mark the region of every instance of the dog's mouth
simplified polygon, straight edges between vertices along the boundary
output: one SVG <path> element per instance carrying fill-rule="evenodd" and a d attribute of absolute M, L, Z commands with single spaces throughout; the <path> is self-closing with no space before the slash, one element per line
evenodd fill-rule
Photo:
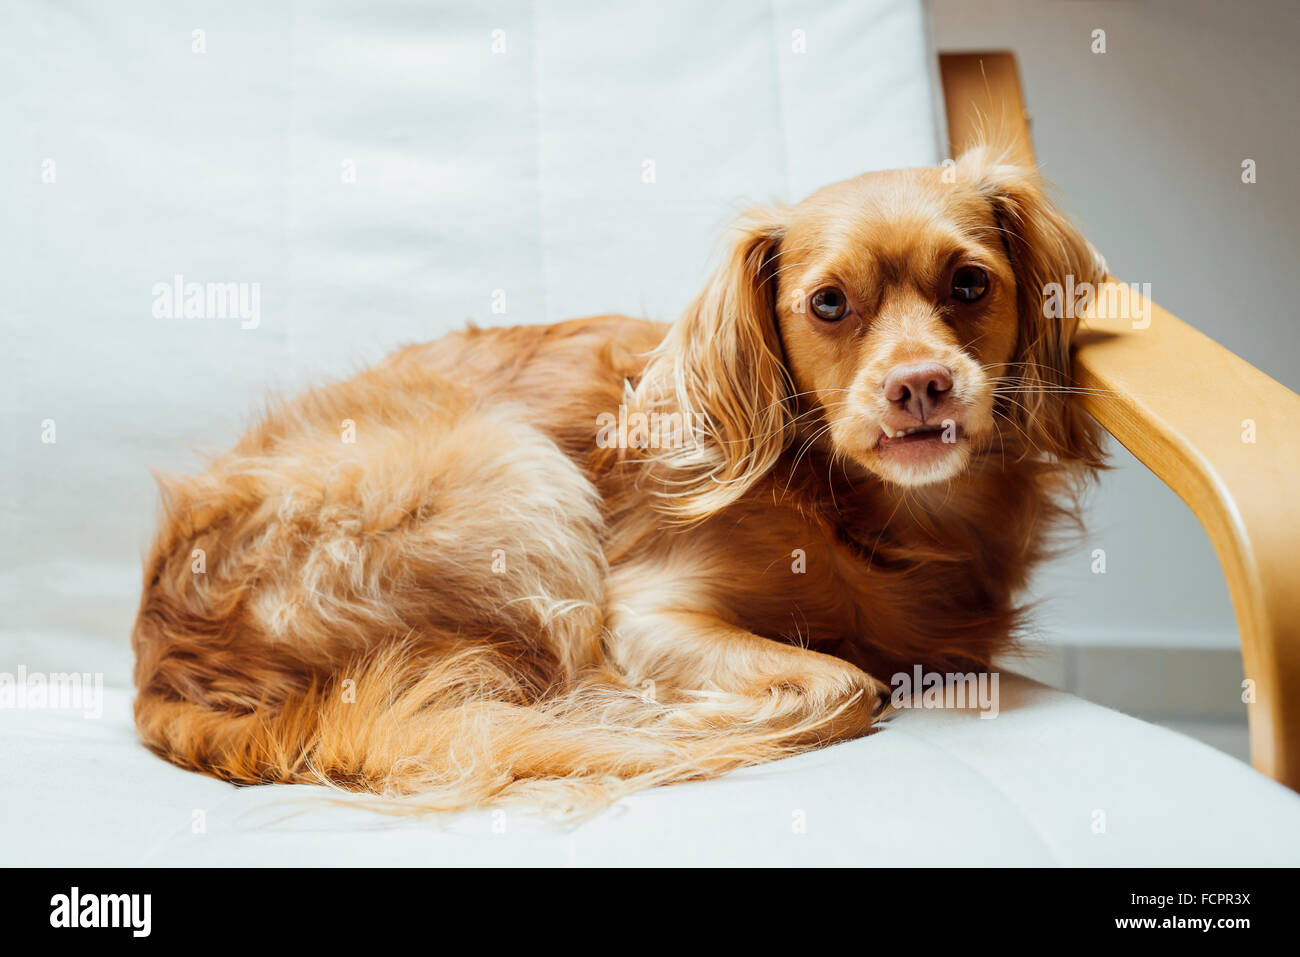
<path fill-rule="evenodd" d="M 961 448 L 966 436 L 961 427 L 950 419 L 942 423 L 917 425 L 899 429 L 882 422 L 875 448 L 881 459 L 908 473 L 919 470 L 924 474 L 930 474 L 932 469 L 944 463 Z"/>
<path fill-rule="evenodd" d="M 881 435 L 877 443 L 882 447 L 890 446 L 913 441 L 922 441 L 937 436 L 942 440 L 944 431 L 948 431 L 950 436 L 955 439 L 960 431 L 956 425 L 951 423 L 947 426 L 940 424 L 925 424 L 918 426 L 901 429 L 893 429 L 886 423 L 881 423 Z"/>

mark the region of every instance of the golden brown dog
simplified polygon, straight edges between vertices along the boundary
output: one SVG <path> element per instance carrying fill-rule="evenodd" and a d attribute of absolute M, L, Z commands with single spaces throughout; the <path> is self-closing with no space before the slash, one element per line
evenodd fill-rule
<path fill-rule="evenodd" d="M 1011 642 L 1020 616 L 1015 601 L 1055 519 L 1070 515 L 1070 481 L 1100 463 L 1095 427 L 1070 400 L 1071 320 L 1044 317 L 1045 284 L 1102 280 L 1103 264 L 1045 196 L 1035 171 L 1005 164 L 983 147 L 965 154 L 948 177 L 938 168 L 874 173 L 827 187 L 795 206 L 755 210 L 740 222 L 721 266 L 683 317 L 671 327 L 618 316 L 464 333 L 400 351 L 369 372 L 279 406 L 202 475 L 163 480 L 164 524 L 149 559 L 136 629 L 137 724 L 145 742 L 171 762 L 237 782 L 327 782 L 437 810 L 513 801 L 587 808 L 648 784 L 699 778 L 869 731 L 884 678 L 918 664 L 937 671 L 982 668 Z"/>

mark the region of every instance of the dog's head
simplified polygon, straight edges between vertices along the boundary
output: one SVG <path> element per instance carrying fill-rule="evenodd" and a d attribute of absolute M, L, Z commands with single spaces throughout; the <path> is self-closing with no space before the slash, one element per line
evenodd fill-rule
<path fill-rule="evenodd" d="M 793 207 L 755 209 L 742 218 L 723 264 L 664 345 L 673 358 L 675 400 L 705 421 L 692 454 L 678 459 L 700 479 L 677 498 L 682 511 L 704 515 L 738 496 L 801 435 L 829 444 L 829 452 L 899 486 L 915 487 L 953 479 L 995 441 L 1003 454 L 1051 458 L 1067 465 L 1099 462 L 1096 429 L 1069 397 L 1071 340 L 1076 320 L 1045 315 L 1044 300 L 1050 283 L 1098 283 L 1106 272 L 1094 250 L 1047 198 L 1036 171 L 1003 163 L 986 147 L 966 152 L 953 167 L 873 173 L 826 187 Z"/>

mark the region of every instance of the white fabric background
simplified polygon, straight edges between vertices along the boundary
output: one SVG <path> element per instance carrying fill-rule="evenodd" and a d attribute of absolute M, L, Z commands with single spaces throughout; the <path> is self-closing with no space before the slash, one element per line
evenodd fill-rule
<path fill-rule="evenodd" d="M 732 215 L 752 201 L 796 200 L 822 184 L 873 168 L 933 163 L 938 155 L 935 83 L 919 0 L 840 3 L 657 0 L 654 4 L 492 2 L 133 3 L 128 14 L 113 4 L 19 0 L 0 7 L 0 122 L 4 339 L 9 355 L 3 389 L 8 464 L 1 480 L 4 655 L 46 670 L 99 667 L 125 683 L 122 656 L 139 591 L 139 556 L 150 540 L 156 495 L 148 469 L 194 469 L 191 448 L 220 448 L 233 443 L 268 393 L 351 372 L 404 342 L 431 339 L 465 324 L 534 323 L 618 311 L 671 320 L 705 280 L 717 237 Z M 260 283 L 261 325 L 247 331 L 234 319 L 155 319 L 152 287 L 179 274 L 188 281 Z M 192 30 L 205 30 L 206 53 L 192 53 Z M 55 420 L 56 444 L 40 442 L 46 419 Z M 793 31 L 804 30 L 807 53 L 792 52 Z M 655 183 L 642 183 L 643 161 L 655 163 Z M 504 293 L 505 314 L 491 312 L 494 290 Z M 55 162 L 56 182 L 41 182 L 45 161 Z M 356 183 L 343 183 L 343 163 L 352 163 Z M 498 29 L 506 52 L 492 52 Z"/>

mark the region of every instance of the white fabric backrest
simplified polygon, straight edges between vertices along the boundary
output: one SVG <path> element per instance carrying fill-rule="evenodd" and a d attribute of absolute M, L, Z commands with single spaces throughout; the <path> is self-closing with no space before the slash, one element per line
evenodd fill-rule
<path fill-rule="evenodd" d="M 76 633 L 125 641 L 139 591 L 139 557 L 151 534 L 156 493 L 148 469 L 194 469 L 191 447 L 224 448 L 245 428 L 267 393 L 350 373 L 404 342 L 434 338 L 466 324 L 535 323 L 616 310 L 671 320 L 703 283 L 722 227 L 749 202 L 797 199 L 819 186 L 869 169 L 934 163 L 938 154 L 937 74 L 920 0 L 601 3 L 317 2 L 284 6 L 252 1 L 198 6 L 155 0 L 123 7 L 90 1 L 9 0 L 0 11 L 0 198 L 5 362 L 0 592 L 10 651 L 31 667 L 90 667 L 35 634 Z M 162 292 L 180 276 L 184 283 L 238 283 L 259 309 L 245 318 L 167 316 Z"/>

